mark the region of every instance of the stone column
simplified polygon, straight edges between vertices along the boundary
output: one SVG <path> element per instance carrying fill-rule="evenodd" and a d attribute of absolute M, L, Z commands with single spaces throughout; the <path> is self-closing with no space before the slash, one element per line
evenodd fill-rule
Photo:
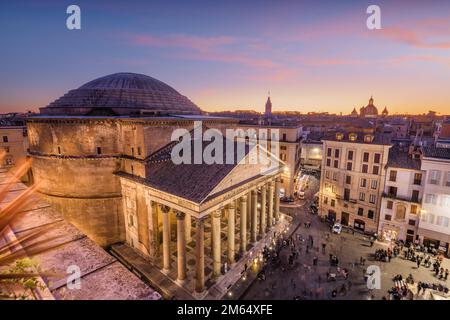
<path fill-rule="evenodd" d="M 185 220 L 185 214 L 182 212 L 176 211 L 177 225 L 177 268 L 178 272 L 177 281 L 184 281 L 186 278 L 186 236 L 185 231 L 186 227 Z"/>
<path fill-rule="evenodd" d="M 280 205 L 280 201 L 279 194 L 281 182 L 279 176 L 277 179 L 276 177 L 275 186 L 274 202 L 275 204 L 274 209 L 274 213 L 276 221 L 277 222 L 279 221 L 280 215 L 279 207 Z"/>
<path fill-rule="evenodd" d="M 204 280 L 205 282 L 204 265 L 204 219 L 198 219 L 196 225 L 196 280 L 195 291 L 198 293 L 202 293 L 204 290 Z"/>
<path fill-rule="evenodd" d="M 217 277 L 221 275 L 221 239 L 220 220 L 222 213 L 222 209 L 212 212 L 212 240 L 213 262 L 213 277 Z"/>
<path fill-rule="evenodd" d="M 266 185 L 263 185 L 261 188 L 261 201 L 260 220 L 260 225 L 259 232 L 261 236 L 264 236 L 266 229 L 266 219 L 267 221 L 266 212 L 266 205 L 267 189 Z"/>
<path fill-rule="evenodd" d="M 241 197 L 240 206 L 240 251 L 242 255 L 246 252 L 247 244 L 247 200 L 248 196 L 246 195 Z"/>
<path fill-rule="evenodd" d="M 257 241 L 257 213 L 258 209 L 257 206 L 258 194 L 257 189 L 251 191 L 252 204 L 251 205 L 252 210 L 251 223 L 251 242 L 254 243 Z"/>
<path fill-rule="evenodd" d="M 227 249 L 228 249 L 227 256 L 227 261 L 230 266 L 235 262 L 235 201 L 233 201 L 228 205 L 227 210 L 228 218 Z"/>
<path fill-rule="evenodd" d="M 252 201 L 251 196 L 251 192 L 248 193 L 247 204 L 247 230 L 250 230 L 251 228 L 251 212 L 252 214 L 251 207 Z"/>
<path fill-rule="evenodd" d="M 274 184 L 273 182 L 269 182 L 269 186 L 268 205 L 268 228 L 271 228 L 273 224 L 273 220 L 274 202 Z"/>
<path fill-rule="evenodd" d="M 191 234 L 192 227 L 191 216 L 190 214 L 186 214 L 185 219 L 186 237 L 186 241 L 187 243 L 191 242 L 192 239 Z"/>
<path fill-rule="evenodd" d="M 170 215 L 169 217 L 170 212 L 170 208 L 166 206 L 162 205 L 161 207 L 163 219 L 163 271 L 165 272 L 169 272 L 170 268 Z"/>

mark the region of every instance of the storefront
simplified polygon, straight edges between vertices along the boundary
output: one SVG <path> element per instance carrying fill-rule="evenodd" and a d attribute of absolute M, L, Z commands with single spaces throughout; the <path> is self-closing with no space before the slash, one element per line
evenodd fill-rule
<path fill-rule="evenodd" d="M 365 231 L 365 223 L 364 221 L 359 219 L 355 219 L 354 222 L 354 229 L 362 231 Z"/>

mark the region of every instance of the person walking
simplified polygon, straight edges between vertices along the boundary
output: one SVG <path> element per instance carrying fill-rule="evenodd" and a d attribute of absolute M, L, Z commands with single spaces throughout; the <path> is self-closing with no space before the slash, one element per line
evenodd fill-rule
<path fill-rule="evenodd" d="M 444 276 L 444 280 L 447 280 L 448 278 L 449 270 L 447 269 L 445 269 Z"/>
<path fill-rule="evenodd" d="M 316 266 L 317 266 L 318 258 L 315 256 L 313 259 L 313 265 Z"/>
<path fill-rule="evenodd" d="M 417 269 L 421 268 L 420 267 L 420 261 L 421 263 L 420 259 L 417 259 L 416 263 L 417 265 Z"/>
<path fill-rule="evenodd" d="M 322 243 L 322 254 L 325 254 L 326 244 L 327 243 Z"/>

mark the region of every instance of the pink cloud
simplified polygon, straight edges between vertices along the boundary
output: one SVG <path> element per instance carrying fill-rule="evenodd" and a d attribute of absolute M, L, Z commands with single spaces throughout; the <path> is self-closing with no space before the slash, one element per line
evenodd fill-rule
<path fill-rule="evenodd" d="M 131 35 L 129 40 L 132 44 L 141 45 L 161 47 L 175 47 L 182 48 L 191 49 L 199 51 L 207 51 L 220 46 L 229 45 L 237 42 L 236 38 L 228 36 L 208 37 L 203 37 L 184 35 L 172 35 L 165 37 L 161 37 L 150 35 Z"/>
<path fill-rule="evenodd" d="M 305 65 L 314 66 L 327 66 L 348 65 L 365 65 L 375 62 L 373 61 L 369 61 L 364 59 L 342 58 L 321 58 L 313 57 L 297 56 L 289 59 L 294 62 L 298 62 Z"/>
<path fill-rule="evenodd" d="M 165 36 L 143 35 L 126 35 L 126 38 L 129 43 L 136 45 L 156 47 L 181 48 L 174 55 L 179 58 L 192 60 L 213 61 L 227 63 L 233 63 L 256 68 L 273 68 L 278 65 L 271 59 L 256 57 L 248 53 L 244 53 L 244 51 L 251 52 L 255 51 L 255 48 L 263 48 L 265 44 L 257 39 L 245 39 L 228 36 L 204 37 L 188 35 L 171 35 Z M 229 46 L 239 44 L 238 50 Z"/>
<path fill-rule="evenodd" d="M 442 18 L 428 19 L 423 19 L 404 21 L 400 24 L 403 26 L 390 26 L 384 27 L 376 33 L 380 35 L 380 36 L 388 39 L 409 45 L 417 48 L 440 49 L 450 49 L 450 17 L 446 19 Z"/>

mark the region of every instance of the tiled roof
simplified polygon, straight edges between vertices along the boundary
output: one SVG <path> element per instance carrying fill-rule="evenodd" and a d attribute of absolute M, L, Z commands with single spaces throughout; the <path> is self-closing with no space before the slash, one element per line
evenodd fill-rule
<path fill-rule="evenodd" d="M 420 170 L 421 163 L 420 159 L 415 159 L 411 157 L 408 153 L 408 148 L 402 148 L 394 146 L 389 150 L 388 161 L 386 166 L 394 168 L 400 168 L 416 170 Z"/>
<path fill-rule="evenodd" d="M 450 148 L 441 148 L 433 146 L 423 147 L 425 157 L 435 158 L 446 159 L 450 159 Z"/>
<path fill-rule="evenodd" d="M 372 134 L 369 134 L 374 136 L 374 138 L 372 142 L 368 143 L 364 141 L 364 136 L 370 133 L 359 132 L 339 132 L 343 134 L 343 138 L 341 140 L 337 140 L 336 133 L 330 134 L 323 138 L 322 141 L 336 141 L 354 143 L 374 144 L 383 145 L 390 145 L 390 136 L 379 133 L 371 133 Z M 355 141 L 351 141 L 349 138 L 349 133 L 356 133 L 357 137 Z"/>
<path fill-rule="evenodd" d="M 145 183 L 162 191 L 187 199 L 196 203 L 200 203 L 207 198 L 210 193 L 236 166 L 238 161 L 234 160 L 234 164 L 226 164 L 226 140 L 224 140 L 223 153 L 223 164 L 207 164 L 203 162 L 202 164 L 194 164 L 193 153 L 194 155 L 194 140 L 192 140 L 191 147 L 192 153 L 191 160 L 191 164 L 175 164 L 171 159 L 171 153 L 175 143 L 172 143 L 161 149 L 149 158 L 149 161 L 146 167 L 146 176 Z M 238 147 L 245 147 L 245 155 L 249 154 L 250 147 L 242 142 L 235 142 L 234 153 L 234 159 L 237 159 L 237 153 Z M 203 141 L 202 151 L 211 142 L 207 141 Z"/>

